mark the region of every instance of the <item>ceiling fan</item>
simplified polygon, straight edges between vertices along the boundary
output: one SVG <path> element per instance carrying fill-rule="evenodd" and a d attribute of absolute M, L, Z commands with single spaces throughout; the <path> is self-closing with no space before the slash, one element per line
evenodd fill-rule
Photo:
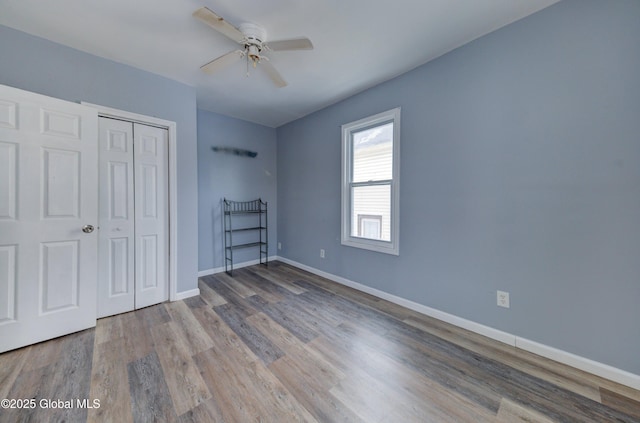
<path fill-rule="evenodd" d="M 266 43 L 266 31 L 258 25 L 251 23 L 243 23 L 237 28 L 206 7 L 202 7 L 194 12 L 192 15 L 227 37 L 243 46 L 243 48 L 225 54 L 202 66 L 201 70 L 208 74 L 212 74 L 245 58 L 247 65 L 247 77 L 250 62 L 254 68 L 259 64 L 266 72 L 275 85 L 282 88 L 288 84 L 263 53 L 265 51 L 312 50 L 313 46 L 310 40 L 305 37 L 281 40 Z"/>

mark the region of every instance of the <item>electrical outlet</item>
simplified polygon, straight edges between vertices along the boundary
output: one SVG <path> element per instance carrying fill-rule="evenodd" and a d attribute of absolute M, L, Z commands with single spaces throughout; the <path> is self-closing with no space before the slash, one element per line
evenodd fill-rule
<path fill-rule="evenodd" d="M 504 291 L 499 291 L 498 289 L 497 294 L 497 305 L 501 307 L 508 308 L 510 308 L 510 302 L 509 293 Z"/>
<path fill-rule="evenodd" d="M 324 249 L 320 249 L 320 257 L 324 259 L 325 257 L 325 251 Z"/>
<path fill-rule="evenodd" d="M 282 250 L 282 243 L 280 242 L 278 242 L 277 245 L 278 250 Z"/>

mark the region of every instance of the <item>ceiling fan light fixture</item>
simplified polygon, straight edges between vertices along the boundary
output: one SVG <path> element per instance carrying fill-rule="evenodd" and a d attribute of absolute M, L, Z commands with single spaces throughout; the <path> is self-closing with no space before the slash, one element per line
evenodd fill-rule
<path fill-rule="evenodd" d="M 313 46 L 310 40 L 304 37 L 274 41 L 271 45 L 267 45 L 267 34 L 264 28 L 253 23 L 243 23 L 237 28 L 227 22 L 221 17 L 206 7 L 202 7 L 194 12 L 193 16 L 232 40 L 242 45 L 243 49 L 230 52 L 215 59 L 201 67 L 204 72 L 213 73 L 233 63 L 241 58 L 246 58 L 247 76 L 249 76 L 249 60 L 255 69 L 260 62 L 269 77 L 276 86 L 281 88 L 287 85 L 286 81 L 269 61 L 268 57 L 261 56 L 262 50 L 276 51 L 299 50 L 312 50 Z"/>
<path fill-rule="evenodd" d="M 247 44 L 246 47 L 246 53 L 248 57 L 252 62 L 254 67 L 256 67 L 257 63 L 259 63 L 261 58 L 260 54 L 261 50 L 257 45 L 253 44 Z"/>

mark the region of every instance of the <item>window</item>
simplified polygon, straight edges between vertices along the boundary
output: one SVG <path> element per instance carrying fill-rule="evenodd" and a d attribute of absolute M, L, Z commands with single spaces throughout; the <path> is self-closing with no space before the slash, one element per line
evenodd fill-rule
<path fill-rule="evenodd" d="M 396 108 L 358 121 L 342 125 L 342 244 L 346 245 L 395 255 L 399 255 L 399 175 L 400 109 Z"/>

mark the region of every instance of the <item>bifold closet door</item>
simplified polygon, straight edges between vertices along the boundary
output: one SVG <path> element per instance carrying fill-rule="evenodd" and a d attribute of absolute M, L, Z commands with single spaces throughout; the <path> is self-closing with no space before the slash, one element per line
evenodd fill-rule
<path fill-rule="evenodd" d="M 125 121 L 101 117 L 99 124 L 100 233 L 99 246 L 98 317 L 104 317 L 159 303 L 168 299 L 168 165 L 167 148 L 168 138 L 166 129 L 158 128 Z"/>

